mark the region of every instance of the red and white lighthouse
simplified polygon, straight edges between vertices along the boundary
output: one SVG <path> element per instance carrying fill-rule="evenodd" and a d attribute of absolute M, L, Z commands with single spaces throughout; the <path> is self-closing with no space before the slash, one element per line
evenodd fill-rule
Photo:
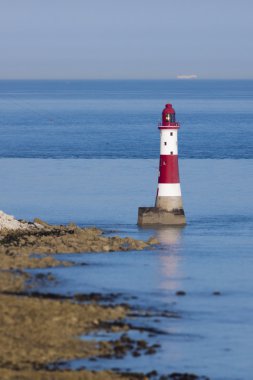
<path fill-rule="evenodd" d="M 159 126 L 160 134 L 160 158 L 159 171 L 158 186 L 156 198 L 155 207 L 139 207 L 138 224 L 141 225 L 155 224 L 176 225 L 184 225 L 186 222 L 182 202 L 181 189 L 179 176 L 178 157 L 178 130 L 180 126 L 178 122 L 176 122 L 175 111 L 170 103 L 166 105 L 162 113 L 162 122 Z"/>
<path fill-rule="evenodd" d="M 178 122 L 176 122 L 175 112 L 171 104 L 166 104 L 166 105 L 162 113 L 162 122 L 159 126 L 160 132 L 160 156 L 159 173 L 157 194 L 155 206 L 162 209 L 170 211 L 174 209 L 182 209 L 181 187 L 180 185 L 178 161 L 178 130 L 180 126 Z"/>

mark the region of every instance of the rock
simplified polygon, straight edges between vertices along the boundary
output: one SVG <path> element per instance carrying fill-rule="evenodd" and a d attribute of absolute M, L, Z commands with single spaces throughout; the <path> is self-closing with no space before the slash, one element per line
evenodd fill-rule
<path fill-rule="evenodd" d="M 73 223 L 70 223 L 66 226 L 70 229 L 74 229 L 78 228 L 76 224 L 72 222 Z"/>
<path fill-rule="evenodd" d="M 39 218 L 34 218 L 33 223 L 36 224 L 43 226 L 49 227 L 51 226 L 47 223 L 43 221 Z"/>
<path fill-rule="evenodd" d="M 138 351 L 133 351 L 132 354 L 133 357 L 137 357 L 141 356 L 140 352 Z"/>
<path fill-rule="evenodd" d="M 20 221 L 14 218 L 13 216 L 6 214 L 2 211 L 0 211 L 0 231 L 5 230 L 18 230 L 29 229 L 30 227 L 31 226 L 27 223 L 23 221 Z"/>
<path fill-rule="evenodd" d="M 137 343 L 138 347 L 142 349 L 146 349 L 147 347 L 147 342 L 144 340 L 138 340 Z"/>
<path fill-rule="evenodd" d="M 171 374 L 166 378 L 169 380 L 201 380 L 208 380 L 208 378 L 206 377 L 200 377 L 194 374 L 186 373 L 176 373 L 176 372 Z"/>
<path fill-rule="evenodd" d="M 147 241 L 148 244 L 151 245 L 155 245 L 159 244 L 159 240 L 158 242 L 157 238 L 153 237 L 150 237 Z"/>
<path fill-rule="evenodd" d="M 147 372 L 147 377 L 150 378 L 157 376 L 158 376 L 158 372 L 155 370 L 152 371 L 148 373 Z"/>
<path fill-rule="evenodd" d="M 179 292 L 178 290 L 175 294 L 178 296 L 185 296 L 186 294 L 186 292 L 181 290 Z"/>
<path fill-rule="evenodd" d="M 145 354 L 148 355 L 152 355 L 156 353 L 156 349 L 152 347 L 150 347 L 146 350 Z"/>

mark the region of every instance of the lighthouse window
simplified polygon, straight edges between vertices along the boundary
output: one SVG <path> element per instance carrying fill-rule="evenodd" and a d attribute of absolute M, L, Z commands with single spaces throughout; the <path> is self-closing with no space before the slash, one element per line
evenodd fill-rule
<path fill-rule="evenodd" d="M 164 142 L 165 147 L 167 144 L 167 142 Z"/>
<path fill-rule="evenodd" d="M 170 136 L 173 136 L 173 132 L 170 132 Z"/>
<path fill-rule="evenodd" d="M 173 151 L 171 151 L 170 154 L 173 155 Z"/>

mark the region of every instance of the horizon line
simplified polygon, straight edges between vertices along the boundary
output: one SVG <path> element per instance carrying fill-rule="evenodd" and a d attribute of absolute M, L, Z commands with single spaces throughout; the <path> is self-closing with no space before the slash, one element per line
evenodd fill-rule
<path fill-rule="evenodd" d="M 229 80 L 253 80 L 253 77 L 245 78 L 176 78 L 172 77 L 174 78 L 0 78 L 0 81 L 83 81 L 115 81 L 163 81 L 172 80 L 180 82 L 184 81 L 189 82 L 193 82 L 205 80 L 211 80 L 209 81 L 216 80 L 220 80 L 224 81 Z"/>

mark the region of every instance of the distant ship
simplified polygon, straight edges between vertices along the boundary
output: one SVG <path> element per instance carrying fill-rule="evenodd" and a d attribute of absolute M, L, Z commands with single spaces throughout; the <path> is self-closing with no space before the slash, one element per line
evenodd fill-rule
<path fill-rule="evenodd" d="M 188 75 L 177 75 L 177 77 L 175 78 L 180 79 L 197 79 L 197 75 L 195 74 L 192 74 Z"/>

